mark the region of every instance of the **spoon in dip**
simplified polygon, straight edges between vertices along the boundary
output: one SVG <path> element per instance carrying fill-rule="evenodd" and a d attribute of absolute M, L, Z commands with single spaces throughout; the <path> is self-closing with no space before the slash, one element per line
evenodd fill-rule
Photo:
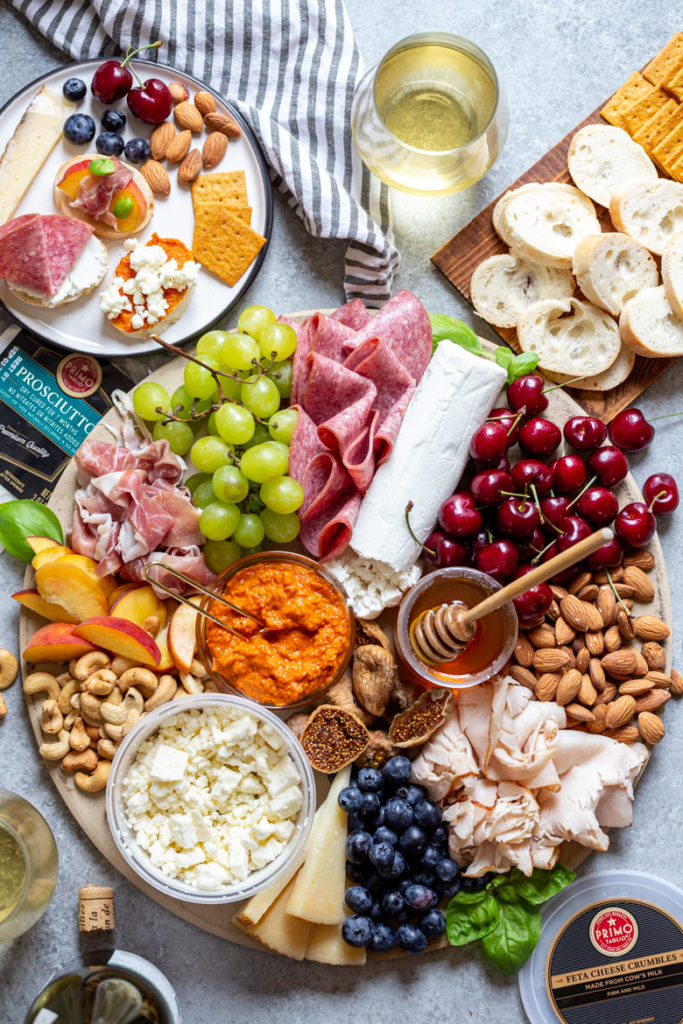
<path fill-rule="evenodd" d="M 144 576 L 151 585 L 163 591 L 174 599 L 191 607 L 194 611 L 210 620 L 219 626 L 241 637 L 238 631 L 234 630 L 208 611 L 195 604 L 187 598 L 150 576 L 150 570 L 157 567 L 186 583 L 193 589 L 228 607 L 240 615 L 255 621 L 260 626 L 258 633 L 267 632 L 267 627 L 258 617 L 238 606 L 220 594 L 216 593 L 180 571 L 162 562 L 151 562 L 143 568 Z"/>

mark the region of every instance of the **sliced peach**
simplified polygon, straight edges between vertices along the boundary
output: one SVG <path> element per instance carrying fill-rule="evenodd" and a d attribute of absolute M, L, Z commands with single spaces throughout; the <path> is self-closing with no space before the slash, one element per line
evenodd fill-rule
<path fill-rule="evenodd" d="M 28 536 L 24 538 L 34 552 L 36 554 L 50 547 L 61 546 L 57 541 L 49 537 L 37 536 Z"/>
<path fill-rule="evenodd" d="M 101 589 L 106 597 L 116 586 L 116 582 L 113 576 L 109 575 L 103 576 L 99 576 L 97 571 L 98 563 L 94 560 L 88 557 L 68 551 L 66 555 L 61 556 L 59 560 L 61 564 L 66 564 L 71 565 L 81 570 L 93 580 Z"/>
<path fill-rule="evenodd" d="M 164 603 L 156 595 L 152 587 L 148 585 L 141 585 L 124 593 L 119 599 L 109 606 L 110 614 L 135 622 L 147 631 L 155 635 L 160 630 L 165 627 L 167 619 L 167 612 Z"/>
<path fill-rule="evenodd" d="M 181 602 L 177 607 L 171 618 L 168 631 L 168 644 L 175 663 L 179 670 L 185 672 L 190 672 L 196 648 L 196 625 L 198 612 Z M 196 596 L 188 599 L 194 604 L 199 605 L 201 598 Z"/>
<path fill-rule="evenodd" d="M 53 622 L 66 622 L 75 625 L 78 621 L 70 616 L 61 605 L 48 603 L 41 597 L 37 589 L 29 589 L 12 594 L 12 598 L 19 602 L 22 606 Z"/>
<path fill-rule="evenodd" d="M 157 633 L 154 639 L 159 649 L 161 656 L 161 660 L 157 665 L 153 667 L 155 672 L 169 672 L 175 668 L 175 663 L 168 646 L 168 625 L 167 625 Z"/>
<path fill-rule="evenodd" d="M 69 617 L 78 622 L 107 613 L 106 600 L 102 590 L 90 577 L 80 569 L 70 564 L 65 564 L 60 560 L 43 566 L 36 571 L 36 585 L 40 595 L 46 602 L 62 605 Z"/>
<path fill-rule="evenodd" d="M 74 628 L 77 634 L 96 646 L 151 667 L 157 667 L 161 660 L 161 653 L 153 638 L 138 625 L 126 619 L 113 616 L 102 615 L 90 618 Z"/>
<path fill-rule="evenodd" d="M 135 182 L 131 181 L 126 188 L 115 193 L 112 197 L 109 208 L 109 212 L 114 213 L 114 208 L 119 200 L 125 198 L 130 198 L 133 204 L 131 211 L 125 218 L 122 218 L 117 221 L 117 230 L 122 233 L 133 231 L 145 216 L 147 208 L 147 200 L 142 192 Z"/>
<path fill-rule="evenodd" d="M 115 586 L 113 590 L 107 595 L 109 610 L 116 601 L 128 591 L 139 587 L 141 583 L 132 581 Z"/>
<path fill-rule="evenodd" d="M 41 662 L 63 662 L 82 655 L 96 649 L 94 645 L 85 638 L 74 634 L 74 625 L 64 622 L 51 622 L 40 628 L 32 637 L 24 651 L 23 657 L 28 663 Z"/>
<path fill-rule="evenodd" d="M 90 174 L 89 167 L 92 158 L 87 159 L 68 166 L 67 171 L 62 179 L 58 184 L 59 189 L 69 196 L 71 200 L 76 199 L 80 183 L 84 178 Z"/>
<path fill-rule="evenodd" d="M 31 563 L 34 570 L 36 570 L 47 564 L 58 560 L 66 555 L 72 554 L 71 549 L 63 545 L 55 544 L 36 553 Z"/>

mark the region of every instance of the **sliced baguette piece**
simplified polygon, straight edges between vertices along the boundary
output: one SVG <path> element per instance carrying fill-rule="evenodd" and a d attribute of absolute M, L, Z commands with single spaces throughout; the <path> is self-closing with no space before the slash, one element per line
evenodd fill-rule
<path fill-rule="evenodd" d="M 616 191 L 610 201 L 610 215 L 616 228 L 634 238 L 651 252 L 660 256 L 667 241 L 675 234 L 683 230 L 683 185 L 660 177 L 656 181 L 638 179 L 626 184 Z"/>
<path fill-rule="evenodd" d="M 619 354 L 621 344 L 617 323 L 609 314 L 593 305 L 573 298 L 543 300 L 531 306 L 522 315 L 517 325 L 518 340 L 522 350 L 538 353 L 540 368 L 569 375 L 573 377 L 592 377 L 608 369 L 614 362 Z"/>
<path fill-rule="evenodd" d="M 619 323 L 622 340 L 637 353 L 648 358 L 670 357 L 683 355 L 683 319 L 679 318 L 670 306 L 664 286 L 654 288 L 644 289 L 626 304 L 622 312 Z"/>
<path fill-rule="evenodd" d="M 622 343 L 619 353 L 613 364 L 606 370 L 599 374 L 576 381 L 576 375 L 563 374 L 546 370 L 545 375 L 555 383 L 564 384 L 574 381 L 572 386 L 579 390 L 604 392 L 615 388 L 627 379 L 633 368 L 636 356 L 634 351 Z"/>
<path fill-rule="evenodd" d="M 587 235 L 600 233 L 601 229 L 593 204 L 589 198 L 573 186 L 551 182 L 542 184 L 535 190 L 527 192 L 518 191 L 506 204 L 500 216 L 500 234 L 510 247 L 534 262 L 560 269 L 571 269 L 573 252 L 579 240 Z"/>
<path fill-rule="evenodd" d="M 492 221 L 494 229 L 501 239 L 508 244 L 507 240 L 504 234 L 504 216 L 507 206 L 513 197 L 524 194 L 536 191 L 541 187 L 541 183 L 530 183 L 521 186 L 516 189 L 510 190 L 502 195 L 494 207 L 492 214 Z"/>
<path fill-rule="evenodd" d="M 661 260 L 662 280 L 670 306 L 679 318 L 683 319 L 683 232 L 680 232 L 669 240 L 664 247 Z"/>
<path fill-rule="evenodd" d="M 470 283 L 471 300 L 478 314 L 489 323 L 499 327 L 515 327 L 521 313 L 530 305 L 542 299 L 570 297 L 574 291 L 574 281 L 569 271 L 546 267 L 532 262 L 519 254 L 512 252 L 508 254 L 495 255 L 482 262 L 475 270 Z"/>
<path fill-rule="evenodd" d="M 633 141 L 627 133 L 620 128 L 607 125 L 593 124 L 580 129 L 573 138 L 569 148 L 567 160 L 569 172 L 576 186 L 593 200 L 608 208 L 611 197 L 618 188 L 633 179 L 654 179 L 658 177 L 656 167 L 642 147 Z"/>
<path fill-rule="evenodd" d="M 655 287 L 659 284 L 659 276 L 655 260 L 646 248 L 626 234 L 613 232 L 584 238 L 577 246 L 573 258 L 573 272 L 582 291 L 589 301 L 615 315 L 619 315 L 625 303 L 641 289 Z"/>

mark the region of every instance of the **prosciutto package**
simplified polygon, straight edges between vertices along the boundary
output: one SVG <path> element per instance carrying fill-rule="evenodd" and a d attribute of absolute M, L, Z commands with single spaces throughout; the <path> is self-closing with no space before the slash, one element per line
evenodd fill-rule
<path fill-rule="evenodd" d="M 352 301 L 328 316 L 316 312 L 300 328 L 293 364 L 292 401 L 299 413 L 290 449 L 290 475 L 300 482 L 304 490 L 304 500 L 300 510 L 301 540 L 307 550 L 320 559 L 336 558 L 348 545 L 362 499 L 378 469 L 391 455 L 403 416 L 432 355 L 432 334 L 428 314 L 418 299 L 408 291 L 400 291 L 372 319 L 359 300 Z"/>
<path fill-rule="evenodd" d="M 145 581 L 144 570 L 147 563 L 160 562 L 184 572 L 204 585 L 212 581 L 213 575 L 206 565 L 200 546 L 205 540 L 198 527 L 199 510 L 192 505 L 188 490 L 178 486 L 185 465 L 171 452 L 167 441 L 157 441 L 132 447 L 87 440 L 78 451 L 75 458 L 82 487 L 76 491 L 71 543 L 74 551 L 96 559 L 100 576 L 118 571 L 126 579 Z M 158 572 L 160 581 L 182 593 L 187 588 L 171 574 Z"/>

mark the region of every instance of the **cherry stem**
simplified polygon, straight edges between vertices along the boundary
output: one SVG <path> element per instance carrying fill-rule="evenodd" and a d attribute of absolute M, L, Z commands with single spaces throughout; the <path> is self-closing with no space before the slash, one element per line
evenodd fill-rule
<path fill-rule="evenodd" d="M 548 388 L 543 390 L 542 394 L 546 394 L 550 393 L 555 390 L 560 388 L 569 386 L 572 384 L 585 379 L 585 376 L 579 376 L 579 377 L 571 379 L 565 382 L 556 384 Z"/>
<path fill-rule="evenodd" d="M 499 493 L 507 497 L 507 496 L 520 498 L 526 500 L 527 498 L 527 493 L 512 492 L 502 491 L 502 489 Z"/>
<path fill-rule="evenodd" d="M 149 49 L 158 49 L 163 45 L 161 40 L 159 40 L 154 43 L 143 46 L 131 51 L 130 46 L 128 49 L 124 60 L 121 65 L 122 69 L 136 54 Z M 131 66 L 129 69 L 137 81 L 139 87 L 144 89 L 144 85 L 135 71 Z"/>
<path fill-rule="evenodd" d="M 408 531 L 411 537 L 419 546 L 423 550 L 434 557 L 437 557 L 437 550 L 429 548 L 421 542 L 419 541 L 412 528 L 410 521 L 410 513 L 415 505 L 412 500 L 407 503 L 405 510 L 405 519 Z"/>
<path fill-rule="evenodd" d="M 567 507 L 568 511 L 592 485 L 597 479 L 597 475 L 591 478 L 584 486 L 576 496 L 569 504 Z"/>
<path fill-rule="evenodd" d="M 663 414 L 656 417 L 650 417 L 648 422 L 652 422 L 666 418 L 670 418 L 679 416 L 683 415 L 683 412 L 676 412 L 669 414 Z"/>
<path fill-rule="evenodd" d="M 630 616 L 630 611 L 625 604 L 617 591 L 610 572 L 606 570 L 607 579 L 612 590 L 618 603 L 622 605 L 623 609 L 627 612 L 625 613 Z"/>
<path fill-rule="evenodd" d="M 659 499 L 667 496 L 667 490 L 661 490 L 654 496 L 651 502 L 648 507 L 648 511 L 652 512 L 655 504 Z"/>
<path fill-rule="evenodd" d="M 532 560 L 532 564 L 536 564 L 543 556 L 553 545 L 556 542 L 553 540 L 546 545 Z"/>

